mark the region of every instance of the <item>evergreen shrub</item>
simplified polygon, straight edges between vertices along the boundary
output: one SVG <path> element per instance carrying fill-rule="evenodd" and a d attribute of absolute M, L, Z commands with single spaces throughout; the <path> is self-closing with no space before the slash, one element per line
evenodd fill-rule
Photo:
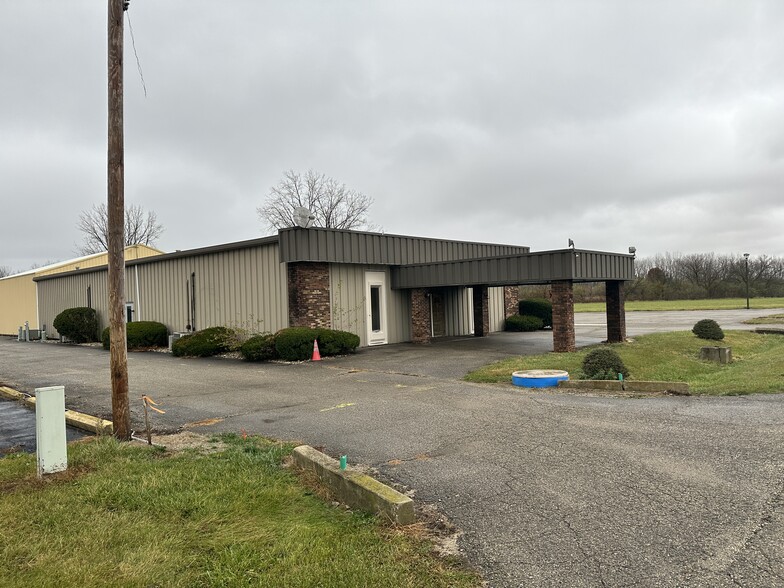
<path fill-rule="evenodd" d="M 702 339 L 719 341 L 724 339 L 724 333 L 723 331 L 717 322 L 711 319 L 704 319 L 699 321 L 693 326 L 692 331 L 698 338 Z"/>
<path fill-rule="evenodd" d="M 628 378 L 629 372 L 622 360 L 616 351 L 608 347 L 599 347 L 589 352 L 583 360 L 582 369 L 586 379 L 603 380 L 618 380 L 618 374 L 623 374 L 624 378 Z"/>
<path fill-rule="evenodd" d="M 541 318 L 529 315 L 521 315 L 512 315 L 505 320 L 505 331 L 522 332 L 527 332 L 539 330 L 543 328 L 544 324 Z"/>
<path fill-rule="evenodd" d="M 313 351 L 313 343 L 318 337 L 318 333 L 319 329 L 315 329 L 306 327 L 290 327 L 278 331 L 275 335 L 275 348 L 280 358 L 287 361 L 303 361 L 311 358 Z"/>
<path fill-rule="evenodd" d="M 87 307 L 76 307 L 64 310 L 55 317 L 53 325 L 59 334 L 75 342 L 80 343 L 95 341 L 98 333 L 98 318 L 95 310 Z"/>
<path fill-rule="evenodd" d="M 275 335 L 268 333 L 253 336 L 246 340 L 240 347 L 240 352 L 244 360 L 256 362 L 276 359 L 278 355 L 275 345 Z"/>
<path fill-rule="evenodd" d="M 552 304 L 549 300 L 541 298 L 536 298 L 532 299 L 526 299 L 519 301 L 519 314 L 524 316 L 527 315 L 537 317 L 541 319 L 543 323 L 543 327 L 552 327 Z"/>
<path fill-rule="evenodd" d="M 172 354 L 177 357 L 186 356 L 204 357 L 213 356 L 233 350 L 237 336 L 234 330 L 227 327 L 220 326 L 207 328 L 189 335 L 182 337 L 173 343 L 172 350 Z"/>
<path fill-rule="evenodd" d="M 168 329 L 164 324 L 154 321 L 137 321 L 126 324 L 127 349 L 134 349 L 152 347 L 163 347 L 168 345 Z M 104 349 L 110 350 L 110 330 L 108 326 L 102 331 L 101 339 Z"/>
<path fill-rule="evenodd" d="M 275 348 L 280 358 L 287 361 L 302 361 L 312 358 L 314 340 L 318 340 L 320 355 L 324 356 L 339 355 L 354 352 L 361 342 L 358 336 L 349 332 L 322 328 L 293 327 L 279 330 L 275 335 Z"/>
<path fill-rule="evenodd" d="M 341 355 L 354 352 L 360 343 L 360 337 L 347 331 L 327 329 L 318 329 L 318 340 L 320 353 L 327 356 L 336 355 Z"/>

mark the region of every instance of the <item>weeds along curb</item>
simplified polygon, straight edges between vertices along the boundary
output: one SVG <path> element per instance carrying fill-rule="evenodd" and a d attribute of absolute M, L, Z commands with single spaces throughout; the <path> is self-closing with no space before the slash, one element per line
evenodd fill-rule
<path fill-rule="evenodd" d="M 293 450 L 292 456 L 296 466 L 317 476 L 321 483 L 325 484 L 338 500 L 353 508 L 380 515 L 399 525 L 407 525 L 415 522 L 414 504 L 411 498 L 364 474 L 347 469 L 342 471 L 338 461 L 307 445 L 301 445 Z"/>
<path fill-rule="evenodd" d="M 670 393 L 678 395 L 690 395 L 688 383 L 682 382 L 648 381 L 644 381 L 626 380 L 622 381 L 608 380 L 568 380 L 558 382 L 558 388 L 582 390 L 597 390 L 656 393 Z"/>
<path fill-rule="evenodd" d="M 65 417 L 66 423 L 71 426 L 79 429 L 97 434 L 113 434 L 113 422 L 90 415 L 70 410 L 65 410 Z M 0 386 L 0 397 L 15 401 L 19 401 L 33 408 L 35 407 L 35 397 L 4 386 Z"/>

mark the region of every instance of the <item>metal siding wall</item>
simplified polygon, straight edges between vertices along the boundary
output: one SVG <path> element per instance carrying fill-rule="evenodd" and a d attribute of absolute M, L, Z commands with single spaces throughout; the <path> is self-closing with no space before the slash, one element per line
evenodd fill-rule
<path fill-rule="evenodd" d="M 312 228 L 313 229 L 287 229 L 280 232 L 281 259 L 285 261 L 320 261 L 337 263 L 398 265 L 452 260 L 470 257 L 489 257 L 529 252 L 529 247 L 508 245 L 473 243 L 416 237 L 377 234 Z"/>
<path fill-rule="evenodd" d="M 488 292 L 489 318 L 490 328 L 490 332 L 503 331 L 505 322 L 504 289 L 503 287 L 489 287 Z"/>
<path fill-rule="evenodd" d="M 91 286 L 91 296 L 92 306 L 98 314 L 99 326 L 99 331 L 108 326 L 108 306 L 107 271 L 102 271 L 74 275 L 38 282 L 38 297 L 39 313 L 41 324 L 45 324 L 48 335 L 60 337 L 53 326 L 53 320 L 59 313 L 68 308 L 87 306 L 87 287 Z"/>
<path fill-rule="evenodd" d="M 331 319 L 333 328 L 354 333 L 360 337 L 360 346 L 367 346 L 367 325 L 365 305 L 365 271 L 385 272 L 386 277 L 387 327 L 389 344 L 410 340 L 410 319 L 408 291 L 391 291 L 389 268 L 381 266 L 349 264 L 330 264 Z"/>
<path fill-rule="evenodd" d="M 364 273 L 367 267 L 362 266 L 330 264 L 330 289 L 331 323 L 333 328 L 351 332 L 359 336 L 361 346 L 367 346 L 365 302 L 365 280 Z"/>
<path fill-rule="evenodd" d="M 473 331 L 473 313 L 472 288 L 457 287 L 445 290 L 446 336 L 457 336 L 470 335 Z"/>
<path fill-rule="evenodd" d="M 126 268 L 126 299 L 141 308 L 142 319 L 162 322 L 172 332 L 185 330 L 188 314 L 186 281 L 190 280 L 191 272 L 196 272 L 196 325 L 198 329 L 223 325 L 245 328 L 254 331 L 274 331 L 288 326 L 286 267 L 279 262 L 277 244 L 217 253 L 178 258 Z M 68 276 L 39 282 L 39 309 L 42 323 L 46 323 L 49 329 L 55 316 L 65 308 L 86 305 L 86 286 L 91 284 L 93 307 L 98 311 L 102 328 L 108 324 L 108 294 L 106 288 L 106 269 L 98 272 Z M 135 268 L 138 267 L 140 300 L 136 300 Z"/>

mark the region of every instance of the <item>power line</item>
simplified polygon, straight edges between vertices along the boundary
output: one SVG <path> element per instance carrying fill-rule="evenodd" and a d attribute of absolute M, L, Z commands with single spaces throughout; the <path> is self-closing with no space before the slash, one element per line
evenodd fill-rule
<path fill-rule="evenodd" d="M 127 9 L 127 2 L 125 5 L 125 11 L 128 21 L 130 36 L 131 36 L 132 46 L 137 65 L 138 73 L 139 71 L 140 78 L 144 93 L 145 99 L 147 96 L 147 91 L 146 84 L 144 78 L 142 69 L 138 55 L 135 42 L 135 38 L 129 12 Z"/>

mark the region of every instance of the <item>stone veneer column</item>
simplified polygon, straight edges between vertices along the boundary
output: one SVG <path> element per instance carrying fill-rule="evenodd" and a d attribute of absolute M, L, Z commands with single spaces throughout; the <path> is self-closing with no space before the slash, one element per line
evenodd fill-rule
<path fill-rule="evenodd" d="M 624 282 L 620 281 L 606 281 L 606 306 L 607 328 L 607 339 L 608 343 L 616 343 L 625 341 L 626 337 L 625 312 L 625 305 Z"/>
<path fill-rule="evenodd" d="M 553 347 L 555 352 L 567 352 L 574 351 L 576 347 L 575 342 L 574 316 L 573 283 L 570 281 L 557 281 L 552 283 L 553 323 Z"/>
<path fill-rule="evenodd" d="M 419 288 L 409 290 L 410 302 L 411 324 L 411 341 L 415 343 L 430 343 L 431 339 L 431 313 L 430 300 L 427 290 Z"/>
<path fill-rule="evenodd" d="M 480 337 L 487 336 L 490 330 L 489 319 L 489 307 L 488 286 L 473 286 L 473 302 L 474 324 L 474 336 Z"/>
<path fill-rule="evenodd" d="M 289 326 L 322 327 L 330 328 L 331 324 L 329 264 L 325 263 L 305 262 L 288 263 L 287 271 L 288 277 L 288 296 Z"/>
<path fill-rule="evenodd" d="M 504 286 L 503 295 L 504 293 L 504 300 L 505 318 L 515 315 L 519 313 L 519 286 Z"/>

